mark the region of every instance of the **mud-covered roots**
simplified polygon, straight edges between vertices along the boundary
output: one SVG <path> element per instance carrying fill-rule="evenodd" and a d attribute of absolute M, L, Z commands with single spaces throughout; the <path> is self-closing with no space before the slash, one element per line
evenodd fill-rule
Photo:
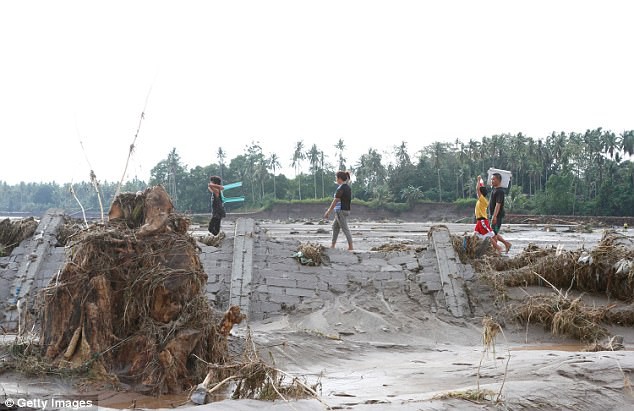
<path fill-rule="evenodd" d="M 29 218 L 13 221 L 8 218 L 0 220 L 0 256 L 10 255 L 11 251 L 20 244 L 20 242 L 32 236 L 38 227 L 38 222 L 32 217 Z"/>
<path fill-rule="evenodd" d="M 63 224 L 59 227 L 56 235 L 57 241 L 56 246 L 61 247 L 65 246 L 70 244 L 77 235 L 85 229 L 85 226 L 79 220 L 73 219 L 65 215 Z"/>
<path fill-rule="evenodd" d="M 293 376 L 277 368 L 271 358 L 272 364 L 267 364 L 258 354 L 250 332 L 248 331 L 243 354 L 240 359 L 229 364 L 220 365 L 214 364 L 209 364 L 209 372 L 203 387 L 208 395 L 222 390 L 230 391 L 229 396 L 234 399 L 283 400 L 310 398 L 318 399 L 321 388 L 321 383 L 319 379 L 310 385 L 305 378 Z"/>
<path fill-rule="evenodd" d="M 116 379 L 129 385 L 137 391 L 159 394 L 187 390 L 207 370 L 196 358 L 215 363 L 223 364 L 228 353 L 226 337 L 220 331 L 220 315 L 211 308 L 205 295 L 207 276 L 203 269 L 195 240 L 186 233 L 188 222 L 186 218 L 172 213 L 171 203 L 165 191 L 159 186 L 134 196 L 124 193 L 109 214 L 112 220 L 106 224 L 94 225 L 76 234 L 68 246 L 67 259 L 61 271 L 39 295 L 42 306 L 41 323 L 42 355 L 53 365 L 60 368 L 78 368 L 90 363 L 93 374 Z M 145 220 L 141 223 L 135 215 L 139 199 L 144 199 L 143 213 Z M 133 201 L 135 206 L 126 208 L 127 200 Z"/>

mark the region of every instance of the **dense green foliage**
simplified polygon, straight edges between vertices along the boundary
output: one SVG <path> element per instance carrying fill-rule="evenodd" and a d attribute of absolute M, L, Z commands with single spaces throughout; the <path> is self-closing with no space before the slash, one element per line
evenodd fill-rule
<path fill-rule="evenodd" d="M 267 156 L 258 144 L 253 143 L 246 148 L 244 153 L 226 163 L 222 148 L 218 150 L 217 163 L 189 168 L 183 164 L 175 148 L 152 169 L 149 182 L 129 181 L 122 187 L 122 191 L 139 191 L 150 185 L 162 184 L 168 190 L 177 208 L 182 212 L 205 213 L 210 210 L 210 197 L 206 187 L 210 175 L 220 175 L 225 183 L 243 181 L 242 187 L 224 192 L 227 197 L 245 196 L 245 203 L 228 203 L 229 210 L 239 207 L 250 209 L 263 208 L 277 200 L 328 201 L 335 189 L 334 174 L 339 169 L 349 169 L 353 176 L 353 192 L 356 200 L 375 206 L 402 209 L 420 201 L 464 202 L 471 203 L 475 198 L 475 177 L 479 174 L 485 177 L 489 167 L 510 170 L 513 174 L 512 185 L 508 193 L 508 208 L 515 213 L 528 213 L 578 215 L 634 215 L 634 163 L 628 159 L 634 152 L 634 130 L 618 134 L 600 128 L 582 133 L 554 133 L 540 140 L 520 134 L 497 135 L 452 143 L 436 142 L 411 156 L 404 141 L 394 148 L 391 158 L 386 158 L 372 147 L 355 162 L 349 162 L 345 157 L 345 142 L 341 138 L 333 147 L 336 153 L 331 163 L 323 150 L 316 145 L 306 148 L 303 141 L 297 141 L 289 166 L 295 171 L 291 178 L 279 173 L 281 159 L 274 153 Z M 116 190 L 117 182 L 81 182 L 73 185 L 75 197 L 71 194 L 71 184 L 43 183 L 24 183 L 9 185 L 0 181 L 0 210 L 36 212 L 55 207 L 79 211 L 79 203 L 92 212 L 99 212 L 98 187 L 106 212 Z"/>

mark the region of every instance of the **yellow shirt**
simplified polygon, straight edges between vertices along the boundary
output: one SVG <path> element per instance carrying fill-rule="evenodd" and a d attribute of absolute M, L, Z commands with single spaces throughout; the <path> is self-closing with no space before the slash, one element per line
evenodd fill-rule
<path fill-rule="evenodd" d="M 476 218 L 488 218 L 487 211 L 487 207 L 488 209 L 489 202 L 485 196 L 481 194 L 478 198 L 475 208 L 475 214 Z"/>

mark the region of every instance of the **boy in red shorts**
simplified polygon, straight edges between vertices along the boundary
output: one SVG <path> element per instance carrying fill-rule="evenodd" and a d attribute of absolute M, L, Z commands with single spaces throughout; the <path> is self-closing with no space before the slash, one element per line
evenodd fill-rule
<path fill-rule="evenodd" d="M 491 227 L 487 215 L 487 211 L 489 203 L 487 197 L 488 192 L 480 175 L 479 177 L 478 175 L 476 185 L 476 194 L 478 199 L 476 203 L 475 210 L 476 223 L 474 231 L 479 238 L 482 239 L 490 238 L 491 243 L 497 252 L 501 253 L 502 249 L 498 244 L 494 232 Z"/>

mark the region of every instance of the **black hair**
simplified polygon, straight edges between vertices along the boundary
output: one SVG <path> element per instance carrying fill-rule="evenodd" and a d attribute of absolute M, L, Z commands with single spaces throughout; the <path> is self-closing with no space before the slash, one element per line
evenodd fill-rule
<path fill-rule="evenodd" d="M 501 174 L 496 172 L 497 173 L 493 173 L 493 176 L 497 178 L 498 180 L 502 181 L 502 177 Z"/>
<path fill-rule="evenodd" d="M 336 173 L 336 177 L 344 181 L 349 181 L 350 179 L 350 173 L 347 171 L 339 171 Z"/>
<path fill-rule="evenodd" d="M 218 176 L 211 176 L 210 178 L 210 182 L 216 184 L 220 185 L 221 183 L 221 178 Z"/>
<path fill-rule="evenodd" d="M 479 189 L 480 193 L 486 197 L 488 194 L 488 189 L 484 186 L 480 186 Z"/>

